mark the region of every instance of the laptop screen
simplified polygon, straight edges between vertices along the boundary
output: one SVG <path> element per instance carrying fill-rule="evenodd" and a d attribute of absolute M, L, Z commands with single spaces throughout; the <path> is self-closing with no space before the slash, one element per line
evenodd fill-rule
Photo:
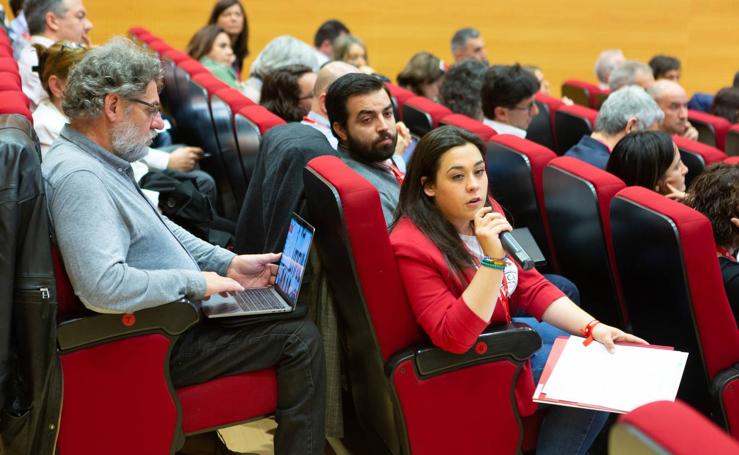
<path fill-rule="evenodd" d="M 314 231 L 312 227 L 296 215 L 293 215 L 289 226 L 284 248 L 282 254 L 276 277 L 275 284 L 278 289 L 291 306 L 296 306 L 302 280 L 307 262 Z"/>

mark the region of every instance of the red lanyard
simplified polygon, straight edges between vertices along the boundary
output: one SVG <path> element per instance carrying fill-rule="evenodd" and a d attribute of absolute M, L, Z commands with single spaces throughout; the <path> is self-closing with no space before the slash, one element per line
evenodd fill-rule
<path fill-rule="evenodd" d="M 404 179 L 404 175 L 396 165 L 390 159 L 389 164 L 385 164 L 385 165 L 393 175 L 395 178 L 399 186 L 403 186 L 402 185 Z"/>
<path fill-rule="evenodd" d="M 717 247 L 717 253 L 733 262 L 737 262 L 736 257 L 732 255 L 728 249 L 721 247 Z"/>

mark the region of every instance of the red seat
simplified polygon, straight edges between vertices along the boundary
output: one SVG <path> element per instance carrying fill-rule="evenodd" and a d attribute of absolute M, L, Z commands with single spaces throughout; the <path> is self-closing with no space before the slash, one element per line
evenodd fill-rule
<path fill-rule="evenodd" d="M 707 165 L 723 161 L 726 157 L 726 154 L 716 148 L 700 142 L 695 141 L 679 136 L 673 136 L 673 140 L 677 146 L 681 154 L 681 158 L 683 162 L 688 168 L 688 172 L 686 175 L 686 184 L 689 185 L 693 178 L 700 174 Z"/>
<path fill-rule="evenodd" d="M 629 187 L 619 192 L 613 199 L 611 205 L 611 222 L 614 248 L 626 304 L 634 333 L 652 343 L 674 347 L 689 354 L 678 396 L 707 415 L 710 413 L 735 436 L 739 436 L 739 331 L 726 295 L 718 262 L 711 223 L 706 217 L 684 205 L 642 187 Z"/>
<path fill-rule="evenodd" d="M 628 321 L 615 259 L 610 229 L 610 203 L 613 196 L 626 186 L 620 179 L 583 161 L 568 157 L 558 157 L 549 162 L 543 172 L 543 183 L 546 212 L 561 273 L 576 284 L 581 294 L 581 306 L 597 319 L 610 325 L 627 328 Z"/>
<path fill-rule="evenodd" d="M 739 124 L 733 124 L 727 132 L 725 146 L 725 151 L 727 155 L 734 156 L 739 155 Z"/>
<path fill-rule="evenodd" d="M 184 60 L 177 63 L 177 66 L 187 72 L 191 77 L 197 74 L 205 72 L 209 72 L 201 63 L 193 59 Z"/>
<path fill-rule="evenodd" d="M 481 335 L 477 348 L 460 355 L 451 354 L 429 345 L 418 326 L 405 294 L 392 250 L 376 189 L 334 156 L 321 156 L 310 161 L 304 173 L 305 190 L 311 222 L 316 226 L 316 245 L 335 298 L 340 327 L 346 336 L 347 356 L 346 368 L 358 418 L 367 434 L 379 436 L 388 452 L 397 454 L 514 453 L 520 451 L 521 428 L 517 418 L 518 408 L 511 390 L 521 364 L 539 344 L 538 336 L 525 326 L 510 326 Z M 506 355 L 508 347 L 521 351 Z M 460 439 L 449 435 L 465 435 Z"/>
<path fill-rule="evenodd" d="M 261 135 L 264 135 L 270 129 L 275 126 L 281 125 L 287 123 L 282 119 L 275 115 L 261 105 L 250 105 L 239 110 L 239 113 L 254 123 L 259 129 Z"/>
<path fill-rule="evenodd" d="M 4 72 L 19 75 L 19 71 L 17 63 L 13 58 L 9 57 L 0 57 L 0 72 Z"/>
<path fill-rule="evenodd" d="M 533 118 L 527 130 L 526 138 L 552 150 L 557 150 L 556 143 L 556 138 L 554 132 L 554 114 L 559 107 L 564 104 L 561 100 L 538 92 L 535 96 L 536 102 L 539 112 L 537 116 Z"/>
<path fill-rule="evenodd" d="M 175 63 L 179 63 L 186 60 L 194 60 L 188 54 L 179 50 L 175 49 L 170 49 L 162 54 L 163 58 L 171 60 Z"/>
<path fill-rule="evenodd" d="M 213 74 L 208 71 L 195 74 L 192 76 L 192 80 L 202 87 L 206 89 L 210 95 L 215 93 L 220 90 L 224 89 L 229 88 L 228 84 L 217 78 Z"/>
<path fill-rule="evenodd" d="M 0 103 L 0 114 L 19 114 L 24 116 L 33 124 L 33 119 L 29 107 L 29 101 L 25 94 L 18 90 L 0 91 L 0 99 L 2 99 L 2 103 Z"/>
<path fill-rule="evenodd" d="M 442 118 L 452 114 L 450 110 L 444 106 L 424 97 L 416 96 L 406 100 L 403 108 L 403 112 L 402 116 L 403 120 L 411 132 L 418 137 L 421 137 L 431 130 L 438 126 Z"/>
<path fill-rule="evenodd" d="M 739 164 L 739 156 L 730 156 L 724 160 L 724 163 L 731 164 Z"/>
<path fill-rule="evenodd" d="M 597 111 L 589 108 L 576 105 L 562 105 L 555 113 L 555 132 L 558 149 L 557 150 L 558 154 L 562 155 L 580 140 L 584 136 L 592 133 L 598 113 Z"/>
<path fill-rule="evenodd" d="M 403 108 L 405 101 L 411 98 L 416 96 L 414 93 L 406 89 L 393 84 L 387 81 L 385 84 L 390 94 L 393 105 L 396 115 L 399 120 L 403 120 Z"/>
<path fill-rule="evenodd" d="M 496 131 L 483 123 L 461 114 L 453 114 L 445 116 L 441 121 L 440 124 L 452 125 L 466 130 L 478 136 L 481 140 L 486 141 L 496 134 Z"/>
<path fill-rule="evenodd" d="M 159 40 L 151 40 L 146 42 L 146 46 L 155 51 L 160 55 L 174 49 L 163 41 Z"/>
<path fill-rule="evenodd" d="M 699 141 L 724 151 L 726 135 L 732 124 L 726 119 L 703 112 L 694 110 L 688 110 L 688 119 L 693 126 L 698 130 L 699 136 Z"/>
<path fill-rule="evenodd" d="M 550 267 L 557 271 L 557 260 L 553 247 L 550 230 L 544 207 L 544 196 L 542 180 L 544 167 L 557 156 L 552 151 L 538 144 L 512 135 L 502 134 L 492 137 L 487 146 L 486 165 L 491 195 L 501 204 L 506 211 L 514 227 L 528 227 L 547 260 Z"/>
<path fill-rule="evenodd" d="M 595 108 L 595 95 L 602 92 L 597 85 L 587 82 L 578 80 L 570 79 L 563 82 L 561 89 L 562 96 L 570 98 L 575 104 L 590 108 Z"/>
<path fill-rule="evenodd" d="M 226 87 L 214 92 L 221 99 L 228 104 L 233 112 L 237 112 L 243 108 L 243 107 L 255 105 L 255 103 L 247 97 L 240 91 L 230 87 Z"/>
<path fill-rule="evenodd" d="M 621 416 L 609 435 L 609 455 L 631 455 L 635 453 L 657 453 L 675 455 L 691 455 L 701 453 L 716 455 L 727 455 L 739 453 L 739 443 L 693 409 L 679 400 L 675 402 L 663 401 L 655 402 L 638 408 L 627 414 Z"/>

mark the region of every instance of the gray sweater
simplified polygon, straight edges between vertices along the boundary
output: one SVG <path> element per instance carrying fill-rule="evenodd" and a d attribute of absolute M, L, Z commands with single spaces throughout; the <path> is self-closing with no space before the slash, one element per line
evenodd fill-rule
<path fill-rule="evenodd" d="M 209 270 L 224 275 L 233 257 L 233 253 L 200 240 L 161 215 L 142 193 L 133 177 L 130 163 L 107 151 L 67 124 L 41 164 L 46 186 L 47 200 L 57 244 L 61 252 L 66 270 L 75 291 L 83 304 L 94 311 L 112 313 L 130 312 L 167 303 L 184 297 L 199 299 L 205 295 L 206 283 L 200 270 Z"/>

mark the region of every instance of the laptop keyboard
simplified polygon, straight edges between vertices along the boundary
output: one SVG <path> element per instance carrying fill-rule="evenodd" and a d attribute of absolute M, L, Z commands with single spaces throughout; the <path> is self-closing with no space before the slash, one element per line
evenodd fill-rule
<path fill-rule="evenodd" d="M 283 309 L 285 306 L 284 302 L 274 290 L 273 288 L 259 288 L 255 289 L 250 289 L 245 292 L 240 292 L 234 293 L 237 302 L 243 311 L 254 311 L 276 309 Z"/>

